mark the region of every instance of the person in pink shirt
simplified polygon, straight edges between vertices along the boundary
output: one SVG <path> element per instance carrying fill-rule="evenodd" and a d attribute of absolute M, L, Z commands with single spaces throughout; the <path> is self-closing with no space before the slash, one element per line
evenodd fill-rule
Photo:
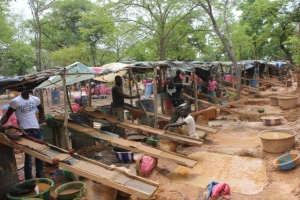
<path fill-rule="evenodd" d="M 208 95 L 214 97 L 216 97 L 216 93 L 215 90 L 218 85 L 218 84 L 215 80 L 214 82 L 213 76 L 211 76 L 209 81 L 208 82 Z M 210 102 L 214 103 L 214 100 L 212 99 L 210 99 Z"/>

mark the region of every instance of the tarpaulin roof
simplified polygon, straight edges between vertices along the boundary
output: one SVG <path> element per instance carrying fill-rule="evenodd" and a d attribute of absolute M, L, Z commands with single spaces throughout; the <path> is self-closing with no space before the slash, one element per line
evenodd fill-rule
<path fill-rule="evenodd" d="M 32 90 L 33 89 L 42 83 L 49 78 L 49 77 L 33 75 L 30 75 L 26 77 L 24 76 L 6 77 L 1 78 L 0 81 L 0 89 L 8 89 L 16 91 L 21 92 L 28 90 Z"/>
<path fill-rule="evenodd" d="M 119 75 L 120 76 L 124 76 L 127 72 L 126 66 L 127 68 L 129 65 L 130 64 L 118 63 L 109 63 L 97 68 L 95 67 L 91 68 L 95 71 L 97 71 L 96 77 L 92 79 L 95 80 L 105 82 L 113 82 L 115 78 L 115 76 Z"/>
<path fill-rule="evenodd" d="M 83 64 L 79 62 L 76 62 L 66 67 L 66 85 L 71 85 L 78 82 L 91 79 L 95 77 L 95 73 L 94 71 Z M 61 75 L 53 75 L 55 76 L 51 76 L 48 80 L 44 82 L 36 88 L 41 88 L 58 87 L 63 86 L 63 83 Z"/>

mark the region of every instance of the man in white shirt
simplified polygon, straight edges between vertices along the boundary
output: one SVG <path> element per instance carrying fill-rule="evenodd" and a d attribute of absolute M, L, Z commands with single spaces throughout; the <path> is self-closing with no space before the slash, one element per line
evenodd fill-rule
<path fill-rule="evenodd" d="M 15 112 L 20 129 L 21 127 L 27 134 L 27 135 L 35 138 L 41 141 L 43 140 L 43 134 L 40 128 L 41 123 L 44 121 L 44 109 L 39 98 L 31 95 L 32 90 L 24 90 L 20 95 L 11 100 L 8 110 L 5 115 L 1 118 L 0 122 L 0 126 L 6 123 L 13 112 Z M 33 179 L 32 172 L 32 156 L 25 154 L 24 172 L 25 176 L 25 180 Z M 36 178 L 44 178 L 43 169 L 43 161 L 39 159 L 35 159 L 36 169 Z M 36 106 L 39 111 L 39 122 L 36 117 Z"/>
<path fill-rule="evenodd" d="M 166 130 L 171 127 L 173 128 L 172 132 L 178 133 L 184 135 L 186 135 L 192 137 L 196 137 L 195 134 L 195 122 L 192 116 L 190 115 L 189 114 L 189 105 L 187 104 L 183 106 L 181 110 L 181 116 L 179 120 L 175 123 L 169 124 L 164 127 L 164 130 Z M 179 126 L 183 126 L 182 128 Z"/>

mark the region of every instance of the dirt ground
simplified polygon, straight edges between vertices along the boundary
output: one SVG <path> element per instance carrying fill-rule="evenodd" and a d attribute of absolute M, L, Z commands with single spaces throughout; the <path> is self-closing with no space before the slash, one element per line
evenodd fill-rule
<path fill-rule="evenodd" d="M 241 117 L 235 114 L 225 115 L 219 115 L 217 119 L 209 122 L 209 125 L 219 130 L 217 134 L 210 134 L 201 147 L 179 147 L 177 152 L 187 155 L 198 152 L 212 152 L 222 154 L 243 156 L 261 159 L 264 161 L 266 168 L 267 184 L 259 194 L 247 195 L 235 192 L 231 192 L 231 199 L 238 200 L 267 200 L 271 199 L 282 200 L 296 200 L 300 199 L 300 168 L 299 166 L 292 170 L 288 171 L 282 171 L 278 169 L 273 165 L 273 161 L 284 153 L 277 154 L 273 154 L 263 151 L 260 141 L 257 135 L 260 131 L 275 128 L 284 128 L 293 129 L 298 132 L 300 131 L 300 107 L 289 110 L 282 110 L 277 107 L 269 105 L 269 95 L 280 95 L 293 94 L 296 88 L 295 82 L 292 87 L 288 87 L 287 90 L 283 87 L 278 87 L 276 92 L 271 91 L 271 88 L 264 91 L 252 98 L 247 105 L 240 109 L 232 108 L 246 114 Z M 169 177 L 172 172 L 177 166 L 177 164 L 167 161 L 159 159 L 158 165 L 148 178 L 161 184 L 158 189 L 150 199 L 153 200 L 200 200 L 205 189 L 194 185 L 189 185 L 171 181 Z M 99 156 L 106 155 L 106 164 L 114 164 L 119 163 L 110 154 L 110 149 L 102 146 L 96 151 L 82 150 L 81 153 L 91 156 Z M 263 125 L 260 119 L 261 116 L 271 114 L 280 115 L 285 117 L 281 125 L 274 127 L 268 127 Z M 55 169 L 47 164 L 44 170 L 46 175 L 55 181 L 55 186 L 52 190 L 63 183 L 70 181 L 63 176 L 51 177 L 51 173 L 53 173 Z M 63 111 L 63 103 L 62 101 L 57 105 L 46 106 L 47 97 L 44 97 L 46 113 L 57 113 Z M 104 99 L 92 99 L 92 106 L 110 105 L 111 100 L 111 96 L 109 95 Z M 16 156 L 20 177 L 22 179 L 23 159 L 23 153 L 16 152 Z M 295 144 L 293 148 L 286 151 L 285 153 L 291 152 L 299 152 L 300 148 L 299 135 L 297 135 Z M 9 100 L 5 95 L 0 98 L 0 106 L 8 104 Z M 254 132 L 256 136 L 251 137 L 252 141 L 246 133 L 248 131 Z M 139 200 L 139 198 L 133 197 L 125 198 L 118 197 L 118 199 L 124 199 Z M 258 108 L 264 108 L 266 112 L 262 113 L 256 112 Z M 56 195 L 52 191 L 50 199 L 57 199 Z M 212 171 L 214 165 L 218 163 L 212 163 Z M 125 101 L 130 104 L 130 99 Z M 51 101 L 50 95 L 47 100 Z M 129 93 L 127 89 L 124 93 Z"/>

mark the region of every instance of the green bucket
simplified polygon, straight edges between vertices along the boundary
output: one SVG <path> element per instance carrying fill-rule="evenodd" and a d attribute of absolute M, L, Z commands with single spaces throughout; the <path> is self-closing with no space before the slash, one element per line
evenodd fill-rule
<path fill-rule="evenodd" d="M 80 197 L 85 189 L 85 183 L 81 181 L 74 181 L 72 182 L 66 183 L 62 185 L 55 189 L 55 192 L 58 196 L 60 200 L 72 200 L 76 198 Z M 67 191 L 69 192 L 66 192 Z"/>
<path fill-rule="evenodd" d="M 50 179 L 42 178 L 38 178 L 34 179 L 26 180 L 15 185 L 17 185 L 29 183 L 35 183 L 37 186 L 40 183 L 45 183 L 49 185 L 49 188 L 48 188 L 44 191 L 38 194 L 33 195 L 24 197 L 17 197 L 11 196 L 8 192 L 7 196 L 9 199 L 14 200 L 20 200 L 36 198 L 41 199 L 48 200 L 50 196 L 50 189 L 54 186 L 54 182 Z"/>

